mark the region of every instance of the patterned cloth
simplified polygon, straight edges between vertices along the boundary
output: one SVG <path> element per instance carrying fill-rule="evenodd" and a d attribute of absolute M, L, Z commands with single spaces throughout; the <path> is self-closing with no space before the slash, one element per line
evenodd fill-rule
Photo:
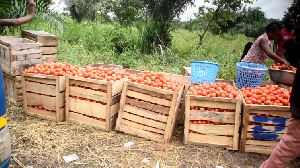
<path fill-rule="evenodd" d="M 266 33 L 264 33 L 256 39 L 256 40 L 251 47 L 247 54 L 241 62 L 253 63 L 263 65 L 268 57 L 264 51 L 262 49 L 259 44 L 261 40 L 261 39 L 265 38 L 268 42 L 268 46 L 271 48 L 272 45 L 270 39 L 269 41 L 268 37 Z"/>

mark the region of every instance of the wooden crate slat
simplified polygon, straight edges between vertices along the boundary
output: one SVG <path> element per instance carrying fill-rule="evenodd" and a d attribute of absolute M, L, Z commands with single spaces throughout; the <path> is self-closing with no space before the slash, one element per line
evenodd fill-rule
<path fill-rule="evenodd" d="M 69 112 L 69 119 L 67 119 L 73 122 L 86 125 L 90 125 L 102 128 L 103 129 L 105 129 L 106 123 L 102 121 L 97 120 L 92 118 L 87 117 L 80 114 L 75 113 L 71 112 Z"/>
<path fill-rule="evenodd" d="M 129 105 L 125 105 L 124 110 L 125 111 L 138 115 L 142 116 L 156 120 L 158 120 L 162 122 L 165 122 L 166 124 L 168 117 L 166 116 L 160 115 L 146 110 L 136 107 Z"/>
<path fill-rule="evenodd" d="M 40 43 L 41 43 L 45 46 L 57 46 L 59 42 L 59 37 L 54 35 L 47 32 L 42 31 L 28 30 L 22 30 L 21 36 L 25 38 L 28 38 Z"/>
<path fill-rule="evenodd" d="M 120 131 L 122 131 L 122 132 L 137 136 L 147 139 L 148 139 L 158 142 L 164 142 L 163 135 L 153 133 L 136 128 L 127 126 L 122 124 L 120 127 Z"/>
<path fill-rule="evenodd" d="M 162 134 L 166 133 L 165 132 L 164 130 L 158 129 L 151 127 L 150 127 L 143 125 L 132 122 L 128 120 L 122 120 L 122 124 L 127 126 L 132 127 L 139 129 L 146 130 L 146 131 L 150 131 Z"/>
<path fill-rule="evenodd" d="M 235 112 L 218 112 L 204 111 L 194 110 L 190 110 L 190 120 L 208 120 L 213 122 L 226 123 L 235 123 Z"/>
<path fill-rule="evenodd" d="M 234 132 L 234 125 L 221 125 L 205 124 L 191 124 L 190 126 L 190 130 L 195 131 L 202 134 L 207 134 L 224 135 L 230 135 L 232 136 Z"/>
<path fill-rule="evenodd" d="M 129 104 L 134 104 L 134 106 L 141 108 L 142 108 L 153 111 L 165 114 L 169 114 L 170 108 L 164 107 L 160 105 L 152 104 L 147 102 L 135 100 L 134 99 L 126 98 L 126 102 L 124 103 Z"/>
<path fill-rule="evenodd" d="M 285 106 L 271 105 L 254 105 L 254 104 L 250 106 L 251 111 L 252 110 L 256 110 L 269 111 L 289 111 L 290 109 L 290 107 L 289 106 Z"/>
<path fill-rule="evenodd" d="M 255 145 L 246 145 L 245 150 L 245 152 L 255 153 L 259 153 L 263 154 L 270 155 L 274 149 L 273 147 L 265 147 L 259 146 L 259 147 Z"/>
<path fill-rule="evenodd" d="M 168 93 L 170 94 L 164 94 L 158 93 L 148 90 L 143 89 L 143 87 L 141 88 L 137 88 L 129 85 L 128 88 L 130 90 L 132 90 L 136 92 L 141 92 L 145 94 L 153 95 L 159 97 L 164 97 L 169 100 L 173 99 L 172 98 L 172 94 Z"/>
<path fill-rule="evenodd" d="M 112 82 L 112 88 L 111 92 L 112 96 L 118 94 L 122 92 L 125 79 L 122 79 Z"/>
<path fill-rule="evenodd" d="M 251 113 L 267 114 L 272 114 L 272 116 L 285 118 L 289 119 L 291 115 L 292 114 L 285 112 L 287 111 L 271 111 L 267 110 L 269 111 L 257 110 L 251 110 Z"/>
<path fill-rule="evenodd" d="M 31 107 L 26 107 L 29 109 L 25 111 L 25 114 L 32 116 L 35 116 L 39 118 L 48 120 L 52 121 L 56 121 L 61 122 L 59 121 L 64 121 L 64 118 L 60 118 L 59 120 L 57 119 L 56 114 L 55 112 L 50 112 L 43 110 L 36 109 Z M 64 114 L 64 108 L 63 109 L 59 109 L 61 110 L 57 113 Z"/>
<path fill-rule="evenodd" d="M 128 85 L 133 87 L 128 87 L 128 89 L 133 89 L 133 90 L 137 88 L 138 88 L 142 89 L 147 88 L 147 90 L 151 92 L 157 94 L 155 95 L 159 95 L 159 97 L 166 97 L 166 95 L 172 95 L 172 91 L 160 89 L 157 89 L 157 88 L 146 85 L 143 85 L 136 83 L 128 81 Z"/>
<path fill-rule="evenodd" d="M 262 132 L 266 132 L 281 133 L 285 133 L 286 129 L 286 127 L 272 126 L 264 126 L 252 125 L 248 125 L 248 127 L 247 131 L 251 132 L 252 131 L 259 132 L 257 131 Z"/>
<path fill-rule="evenodd" d="M 110 116 L 111 117 L 115 116 L 118 112 L 120 107 L 120 103 L 116 103 L 116 104 L 111 105 L 111 109 Z"/>
<path fill-rule="evenodd" d="M 254 146 L 258 146 L 255 148 L 259 148 L 260 146 L 263 147 L 269 147 L 274 149 L 278 144 L 280 142 L 276 141 L 263 141 L 251 140 L 247 140 L 246 143 L 246 147 L 249 146 L 253 145 Z"/>
<path fill-rule="evenodd" d="M 42 48 L 43 52 L 41 53 L 45 54 L 49 54 L 47 55 L 52 54 L 57 54 L 58 50 L 58 47 L 56 46 L 49 46 L 51 47 L 45 46 L 40 47 Z"/>
<path fill-rule="evenodd" d="M 148 101 L 155 104 L 158 104 L 166 106 L 171 106 L 171 101 L 167 100 L 168 99 L 163 99 L 155 97 L 148 95 L 146 95 L 142 93 L 134 92 L 136 91 L 127 90 L 127 95 L 130 97 L 139 98 L 143 97 L 143 98 L 144 101 Z"/>
<path fill-rule="evenodd" d="M 89 84 L 92 83 L 103 85 L 107 87 L 108 83 L 111 83 L 107 81 L 94 79 L 81 77 L 75 76 L 69 76 L 68 74 L 69 79 L 71 80 L 73 80 L 71 79 L 76 80 L 77 83 L 79 81 L 88 82 Z"/>
<path fill-rule="evenodd" d="M 40 95 L 32 93 L 26 93 L 27 99 L 27 105 L 39 105 L 47 109 L 52 110 L 56 110 L 56 97 L 52 97 L 43 95 Z"/>
<path fill-rule="evenodd" d="M 278 134 L 274 133 L 247 133 L 247 138 L 263 139 L 264 140 L 272 140 L 279 141 L 283 136 L 283 134 L 277 133 Z"/>
<path fill-rule="evenodd" d="M 106 105 L 103 105 L 99 103 L 95 103 L 82 100 L 69 97 L 69 109 L 72 111 L 77 112 L 83 114 L 85 114 L 89 116 L 93 116 L 99 118 L 106 119 Z"/>
<path fill-rule="evenodd" d="M 25 81 L 26 92 L 27 91 L 38 93 L 44 94 L 50 96 L 48 95 L 55 96 L 56 96 L 56 86 L 54 85 L 48 85 L 32 82 Z"/>
<path fill-rule="evenodd" d="M 69 93 L 72 97 L 73 96 L 81 97 L 94 100 L 99 101 L 106 103 L 107 101 L 107 93 L 102 92 L 98 91 L 96 91 L 89 89 L 85 89 L 83 88 L 70 86 L 69 89 L 70 89 Z"/>
<path fill-rule="evenodd" d="M 235 103 L 229 102 L 214 102 L 212 99 L 211 101 L 207 100 L 198 99 L 194 99 L 190 101 L 191 104 L 189 105 L 194 106 L 208 107 L 213 108 L 230 109 L 234 109 L 236 108 L 235 101 L 233 102 Z M 233 100 L 235 99 L 230 99 Z M 227 100 L 229 100 L 228 98 Z"/>
<path fill-rule="evenodd" d="M 237 100 L 238 99 L 229 98 L 215 97 L 199 96 L 189 95 L 191 98 L 191 100 L 196 100 L 205 101 L 216 102 L 220 104 L 224 103 L 224 104 L 228 103 L 232 103 L 235 104 Z"/>
<path fill-rule="evenodd" d="M 43 62 L 49 63 L 53 62 L 57 62 L 57 54 L 52 54 L 50 55 L 42 55 L 42 58 L 41 58 Z"/>
<path fill-rule="evenodd" d="M 73 85 L 77 85 L 85 87 L 88 87 L 95 90 L 100 89 L 107 90 L 107 84 L 100 84 L 89 82 L 79 80 L 75 80 L 71 78 L 70 79 L 69 83 Z"/>
<path fill-rule="evenodd" d="M 133 121 L 140 123 L 143 123 L 147 125 L 148 126 L 149 126 L 160 129 L 165 130 L 166 128 L 166 124 L 157 122 L 155 121 L 151 121 L 153 120 L 148 119 L 133 115 L 134 114 L 130 114 L 126 112 L 123 112 L 122 119 L 125 119 Z"/>
<path fill-rule="evenodd" d="M 44 79 L 41 75 L 42 78 L 39 78 L 39 76 L 31 77 L 26 76 L 24 74 L 24 78 L 25 76 L 28 81 L 29 80 L 39 83 L 41 83 L 49 85 L 56 85 L 56 83 L 55 79 L 51 80 L 47 80 L 49 79 L 51 79 L 45 76 L 45 77 Z M 46 78 L 48 79 L 45 79 Z"/>
<path fill-rule="evenodd" d="M 189 136 L 189 141 L 196 143 L 213 144 L 215 144 L 219 146 L 225 146 L 230 147 L 234 144 L 233 143 L 232 137 L 220 136 L 209 135 L 205 135 L 190 133 Z"/>
<path fill-rule="evenodd" d="M 290 119 L 284 118 L 279 118 L 269 117 L 261 116 L 249 115 L 249 121 L 251 122 L 255 122 L 267 124 L 273 124 L 282 126 L 286 126 L 289 120 Z"/>

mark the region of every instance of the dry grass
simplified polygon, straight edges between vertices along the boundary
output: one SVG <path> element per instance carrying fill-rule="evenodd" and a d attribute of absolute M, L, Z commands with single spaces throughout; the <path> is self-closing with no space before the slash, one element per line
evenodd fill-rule
<path fill-rule="evenodd" d="M 38 167 L 145 167 L 154 168 L 159 161 L 160 167 L 216 167 L 216 165 L 233 168 L 259 167 L 262 162 L 268 158 L 268 155 L 247 153 L 243 153 L 236 151 L 231 151 L 221 148 L 199 146 L 183 145 L 183 126 L 177 126 L 175 131 L 169 144 L 158 143 L 122 133 L 114 131 L 108 132 L 101 131 L 96 128 L 88 126 L 83 126 L 67 122 L 53 122 L 25 115 L 22 108 L 12 105 L 8 101 L 8 123 L 12 140 L 12 160 L 10 166 L 14 168 L 31 166 L 35 168 Z M 66 163 L 63 159 L 63 156 L 75 154 L 80 158 L 70 163 Z M 298 158 L 289 165 L 289 167 L 300 167 L 300 159 Z M 130 148 L 125 148 L 124 144 L 128 142 L 135 142 Z M 164 151 L 159 151 L 157 147 L 163 147 Z"/>

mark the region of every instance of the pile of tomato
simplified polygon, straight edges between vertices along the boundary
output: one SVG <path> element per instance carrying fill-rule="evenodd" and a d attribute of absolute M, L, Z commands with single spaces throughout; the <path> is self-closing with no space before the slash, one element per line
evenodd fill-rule
<path fill-rule="evenodd" d="M 278 85 L 265 85 L 267 86 L 263 87 L 258 86 L 254 88 L 248 88 L 250 87 L 245 88 L 241 88 L 241 91 L 244 99 L 247 104 L 269 105 L 289 106 L 290 104 L 290 102 L 289 102 L 291 90 L 290 91 L 286 89 L 282 88 L 279 88 Z"/>
<path fill-rule="evenodd" d="M 222 83 L 205 83 L 198 85 L 194 85 L 190 87 L 188 94 L 189 95 L 203 96 L 210 97 L 217 97 L 228 98 L 239 99 L 239 90 L 238 88 L 231 85 L 227 84 L 224 82 Z"/>
<path fill-rule="evenodd" d="M 277 64 L 272 64 L 269 68 L 273 69 L 286 70 L 286 64 L 276 63 Z M 296 72 L 297 68 L 296 68 L 292 66 L 289 66 L 291 67 L 287 70 L 289 71 Z"/>

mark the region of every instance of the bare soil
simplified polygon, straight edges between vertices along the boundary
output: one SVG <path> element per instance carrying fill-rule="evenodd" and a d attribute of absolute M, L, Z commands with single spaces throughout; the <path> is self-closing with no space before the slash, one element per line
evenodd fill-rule
<path fill-rule="evenodd" d="M 159 162 L 159 167 L 202 168 L 214 168 L 221 165 L 225 168 L 258 168 L 270 155 L 250 153 L 244 153 L 237 151 L 232 151 L 222 148 L 202 146 L 183 145 L 183 126 L 179 125 L 176 127 L 169 144 L 164 144 L 151 141 L 141 138 L 114 131 L 109 132 L 105 132 L 90 126 L 84 126 L 68 122 L 53 122 L 25 115 L 22 107 L 15 106 L 7 102 L 8 110 L 8 124 L 12 141 L 11 145 L 12 149 L 12 158 L 10 168 L 26 167 L 31 166 L 34 168 L 39 167 L 74 167 L 78 168 L 103 167 L 145 167 L 154 168 Z M 66 163 L 62 156 L 66 156 L 76 154 L 79 159 L 69 163 Z M 287 168 L 293 168 L 300 167 L 300 159 L 297 158 L 289 164 Z M 130 148 L 123 147 L 126 142 L 134 142 Z M 163 151 L 157 149 L 162 146 Z"/>

